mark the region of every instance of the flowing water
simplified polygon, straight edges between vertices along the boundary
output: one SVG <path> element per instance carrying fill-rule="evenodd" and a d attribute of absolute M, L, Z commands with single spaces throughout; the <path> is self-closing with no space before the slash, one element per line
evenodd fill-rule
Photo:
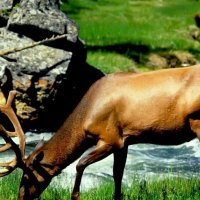
<path fill-rule="evenodd" d="M 132 183 L 133 178 L 150 178 L 154 176 L 160 177 L 169 176 L 182 176 L 186 177 L 199 176 L 200 172 L 200 142 L 196 139 L 184 144 L 176 146 L 164 146 L 148 144 L 139 144 L 130 146 L 128 153 L 127 161 L 124 173 L 123 182 L 128 185 Z M 112 174 L 113 156 L 111 155 L 103 160 L 96 163 L 86 168 L 83 178 L 82 183 L 82 189 L 88 189 L 92 187 L 96 187 L 103 180 L 112 180 Z M 59 187 L 66 187 L 67 184 L 71 188 L 73 184 L 75 175 L 75 167 L 78 161 L 76 161 L 62 171 L 64 172 L 53 180 L 52 184 L 56 183 Z M 34 148 L 39 141 L 43 139 L 48 140 L 53 135 L 49 133 L 37 134 L 29 132 L 30 133 L 26 133 L 26 155 L 28 155 Z M 7 153 L 0 153 L 0 161 L 7 160 L 14 155 L 9 152 Z M 4 141 L 0 139 L 0 146 Z"/>

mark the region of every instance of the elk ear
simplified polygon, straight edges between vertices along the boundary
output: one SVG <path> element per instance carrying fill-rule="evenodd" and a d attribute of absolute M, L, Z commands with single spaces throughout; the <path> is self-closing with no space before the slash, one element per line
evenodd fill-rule
<path fill-rule="evenodd" d="M 34 151 L 36 154 L 36 156 L 33 161 L 32 164 L 35 164 L 39 162 L 43 159 L 44 155 L 44 153 L 42 150 L 40 153 L 40 149 L 43 147 L 44 143 L 44 140 L 43 139 L 40 141 L 39 142 L 36 146 L 34 150 Z M 37 154 L 38 151 L 39 154 Z"/>
<path fill-rule="evenodd" d="M 35 151 L 36 151 L 41 148 L 44 144 L 44 140 L 43 139 L 39 141 L 34 150 Z"/>

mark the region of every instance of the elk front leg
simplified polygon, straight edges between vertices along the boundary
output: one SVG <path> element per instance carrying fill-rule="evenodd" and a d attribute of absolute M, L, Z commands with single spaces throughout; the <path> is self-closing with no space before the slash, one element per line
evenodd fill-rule
<path fill-rule="evenodd" d="M 74 186 L 72 194 L 72 200 L 79 200 L 80 198 L 80 186 L 83 173 L 85 168 L 91 164 L 96 162 L 106 157 L 112 153 L 112 146 L 102 141 L 99 141 L 97 144 L 97 145 L 94 150 L 84 157 L 80 159 L 76 167 L 77 172 Z"/>
<path fill-rule="evenodd" d="M 128 148 L 128 146 L 125 146 L 121 149 L 119 149 L 114 152 L 114 159 L 113 172 L 113 176 L 115 185 L 114 200 L 121 200 L 121 188 L 122 180 L 124 169 L 126 163 Z"/>

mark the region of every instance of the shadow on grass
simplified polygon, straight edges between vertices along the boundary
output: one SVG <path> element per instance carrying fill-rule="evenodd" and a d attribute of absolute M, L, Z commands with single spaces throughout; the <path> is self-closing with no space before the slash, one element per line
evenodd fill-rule
<path fill-rule="evenodd" d="M 79 11 L 86 10 L 91 10 L 91 8 L 90 7 L 85 5 L 81 5 L 78 3 L 74 3 L 73 1 L 67 0 L 62 0 L 63 4 L 61 6 L 61 10 L 67 14 L 68 15 L 72 14 L 75 15 L 79 13 L 81 12 Z"/>
<path fill-rule="evenodd" d="M 124 43 L 120 43 L 122 44 L 117 44 L 101 46 L 87 46 L 87 50 L 90 51 L 94 52 L 97 51 L 104 51 L 109 52 L 116 53 L 127 56 L 128 58 L 132 59 L 137 62 L 140 63 L 144 61 L 146 56 L 153 52 L 158 52 L 169 51 L 170 49 L 165 48 L 161 48 L 153 49 L 149 46 L 144 44 L 138 44 Z"/>
<path fill-rule="evenodd" d="M 169 47 L 165 48 L 159 47 L 153 48 L 147 45 L 143 44 L 122 43 L 121 43 L 117 44 L 101 46 L 92 46 L 88 45 L 87 48 L 87 50 L 93 52 L 98 51 L 102 51 L 115 53 L 124 55 L 133 60 L 139 63 L 144 63 L 144 62 L 149 54 L 152 53 L 160 53 L 169 52 L 177 49 L 174 49 Z M 186 51 L 198 57 L 199 57 L 200 54 L 200 50 L 188 49 L 179 49 L 182 51 Z"/>

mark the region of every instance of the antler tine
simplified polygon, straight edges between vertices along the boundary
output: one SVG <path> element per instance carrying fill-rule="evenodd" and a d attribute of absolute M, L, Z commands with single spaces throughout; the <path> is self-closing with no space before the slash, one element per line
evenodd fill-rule
<path fill-rule="evenodd" d="M 14 91 L 10 91 L 9 94 L 6 104 L 7 105 L 0 106 L 0 111 L 5 114 L 6 114 L 9 119 L 12 123 L 14 127 L 15 131 L 13 132 L 12 132 L 5 130 L 7 134 L 7 135 L 12 136 L 18 136 L 19 138 L 19 146 L 21 150 L 21 154 L 22 158 L 24 158 L 25 146 L 25 136 L 20 124 L 14 111 L 12 108 L 12 103 L 17 92 L 13 90 Z"/>
<path fill-rule="evenodd" d="M 6 143 L 4 146 L 0 147 L 0 152 L 4 152 L 11 148 L 11 144 L 10 143 Z"/>
<path fill-rule="evenodd" d="M 0 105 L 0 111 L 6 115 L 9 119 L 13 125 L 15 130 L 14 129 L 14 132 L 7 131 L 0 123 L 0 136 L 2 136 L 6 143 L 5 145 L 0 148 L 0 152 L 3 152 L 9 149 L 12 149 L 17 157 L 8 162 L 6 162 L 0 163 L 0 167 L 5 167 L 5 169 L 0 170 L 0 177 L 4 176 L 12 172 L 17 166 L 22 168 L 23 164 L 25 148 L 25 136 L 20 124 L 14 111 L 12 108 L 12 102 L 16 94 L 16 91 L 10 91 L 6 105 Z M 18 136 L 19 140 L 19 148 L 18 145 L 10 138 L 14 136 Z"/>
<path fill-rule="evenodd" d="M 8 162 L 0 162 L 0 167 L 4 167 L 6 169 L 1 169 L 0 172 L 0 177 L 2 177 L 9 174 L 10 173 L 17 167 L 18 162 L 22 163 L 21 162 L 21 154 L 20 150 L 17 145 L 18 144 L 15 144 L 11 138 L 7 133 L 7 132 L 4 127 L 0 124 L 0 134 L 6 142 L 6 144 L 2 147 L 0 148 L 0 152 L 2 152 L 12 148 L 15 153 L 17 158 L 15 158 Z"/>
<path fill-rule="evenodd" d="M 0 177 L 1 177 L 5 176 L 9 174 L 13 171 L 14 171 L 15 167 L 16 169 L 17 163 L 17 159 L 15 158 L 9 162 L 4 163 L 0 163 L 0 166 L 5 168 L 3 169 L 1 169 L 0 172 Z"/>
<path fill-rule="evenodd" d="M 9 94 L 6 104 L 7 107 L 11 107 L 13 101 L 17 93 L 15 90 L 13 90 L 9 92 Z"/>

